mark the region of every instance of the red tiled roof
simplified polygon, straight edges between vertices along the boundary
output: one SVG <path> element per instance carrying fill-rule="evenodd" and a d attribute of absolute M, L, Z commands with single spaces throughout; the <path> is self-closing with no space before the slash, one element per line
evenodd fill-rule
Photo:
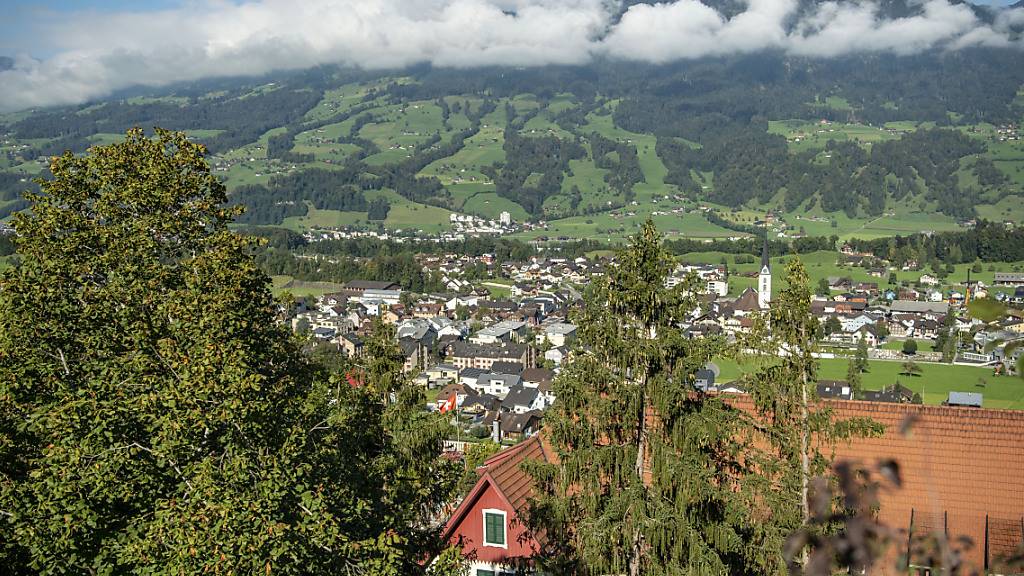
<path fill-rule="evenodd" d="M 913 530 L 917 535 L 929 531 L 946 532 L 951 539 L 963 535 L 970 537 L 975 545 L 968 558 L 979 567 L 985 568 L 986 518 L 988 522 L 987 540 L 990 565 L 1024 543 L 1024 411 L 984 409 L 875 402 L 829 400 L 823 402 L 832 408 L 835 419 L 867 417 L 883 425 L 885 430 L 882 436 L 844 441 L 835 446 L 835 460 L 857 461 L 872 468 L 879 460 L 891 458 L 898 462 L 902 479 L 902 489 L 883 491 L 880 495 L 880 519 L 890 526 Z M 729 403 L 744 410 L 750 409 L 750 397 L 738 396 Z M 909 417 L 913 422 L 907 434 L 901 434 L 900 428 Z"/>

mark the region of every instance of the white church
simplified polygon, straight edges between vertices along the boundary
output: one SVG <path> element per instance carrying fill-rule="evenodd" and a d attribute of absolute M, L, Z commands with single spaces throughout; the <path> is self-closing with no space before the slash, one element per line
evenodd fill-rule
<path fill-rule="evenodd" d="M 731 306 L 734 316 L 740 317 L 767 310 L 771 301 L 772 280 L 767 238 L 766 236 L 762 250 L 761 266 L 758 276 L 757 289 L 746 288 Z"/>

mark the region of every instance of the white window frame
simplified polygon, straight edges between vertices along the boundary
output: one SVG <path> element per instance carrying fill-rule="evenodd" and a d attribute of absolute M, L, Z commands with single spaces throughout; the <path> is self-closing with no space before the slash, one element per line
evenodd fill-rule
<path fill-rule="evenodd" d="M 507 549 L 509 540 L 508 529 L 507 512 L 500 509 L 482 509 L 482 526 L 483 536 L 482 540 L 483 546 Z M 487 525 L 487 514 L 496 514 L 502 517 L 504 544 L 497 544 L 488 542 L 486 533 Z"/>

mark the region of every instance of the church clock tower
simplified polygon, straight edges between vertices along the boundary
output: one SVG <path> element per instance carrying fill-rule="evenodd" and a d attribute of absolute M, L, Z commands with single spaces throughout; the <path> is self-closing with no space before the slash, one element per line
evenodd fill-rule
<path fill-rule="evenodd" d="M 771 284 L 772 280 L 771 276 L 767 233 L 766 231 L 762 252 L 761 267 L 759 275 L 758 286 L 758 303 L 761 309 L 767 309 L 771 300 Z"/>

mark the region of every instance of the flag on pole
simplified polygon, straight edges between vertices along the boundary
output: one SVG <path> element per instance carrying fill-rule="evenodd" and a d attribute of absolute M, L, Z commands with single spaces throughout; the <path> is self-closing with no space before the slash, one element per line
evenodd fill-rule
<path fill-rule="evenodd" d="M 447 400 L 446 400 L 440 405 L 439 412 L 442 414 L 455 409 L 457 406 L 457 395 L 454 391 Z"/>

